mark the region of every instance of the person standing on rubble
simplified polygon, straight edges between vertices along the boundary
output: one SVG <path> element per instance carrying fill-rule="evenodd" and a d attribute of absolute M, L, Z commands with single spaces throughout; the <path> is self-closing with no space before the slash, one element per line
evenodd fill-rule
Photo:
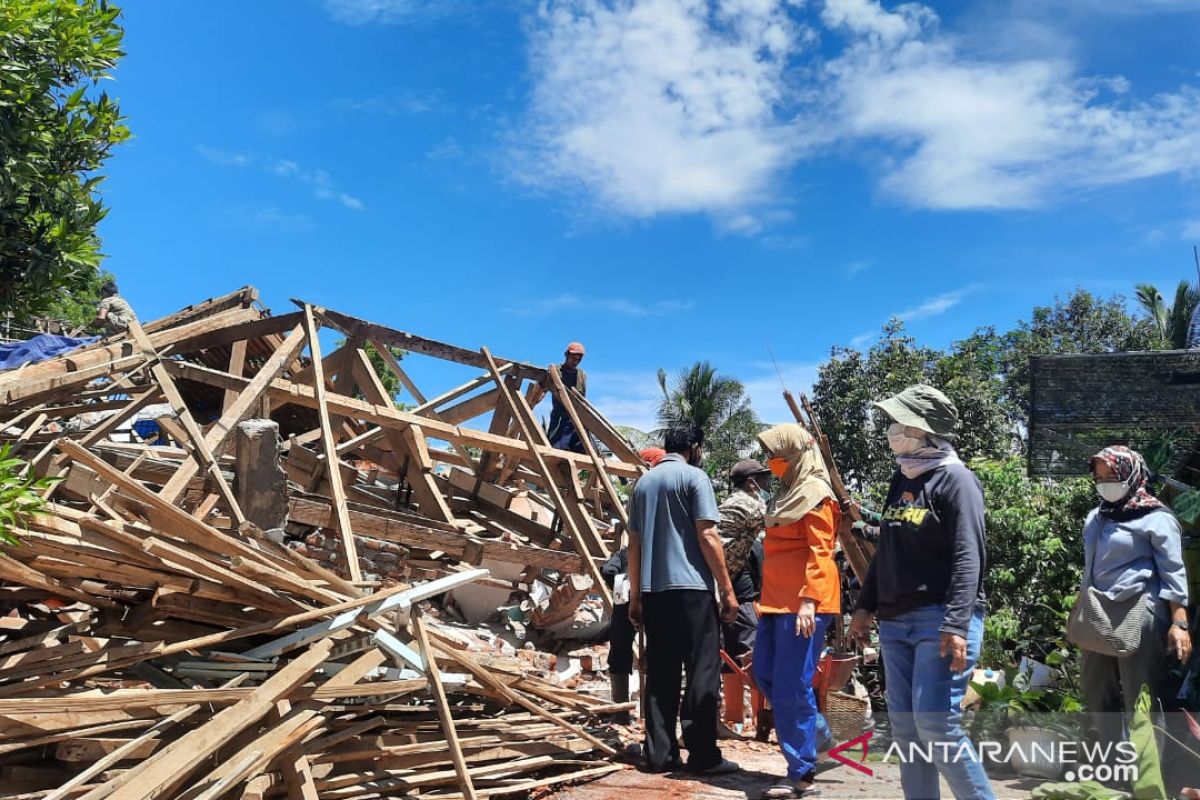
<path fill-rule="evenodd" d="M 565 406 L 556 392 L 552 395 L 552 408 L 547 435 L 552 447 L 584 454 L 585 448 Z M 578 342 L 572 342 L 567 345 L 563 363 L 558 367 L 563 385 L 568 389 L 574 389 L 582 396 L 587 397 L 587 375 L 580 365 L 585 353 L 584 346 Z M 552 386 L 543 384 L 542 391 L 551 391 Z"/>
<path fill-rule="evenodd" d="M 720 648 L 718 619 L 729 622 L 737 616 L 738 604 L 725 562 L 718 524 L 720 517 L 710 479 L 700 468 L 704 435 L 698 426 L 669 428 L 663 442 L 667 454 L 660 464 L 639 479 L 631 496 L 629 541 L 630 619 L 637 625 L 644 625 L 647 637 L 645 719 L 645 768 L 651 772 L 669 772 L 683 766 L 675 733 L 677 720 L 681 720 L 683 742 L 688 752 L 687 770 L 707 776 L 738 771 L 738 764 L 723 758 L 717 743 Z M 685 673 L 687 680 L 680 708 L 681 681 Z M 713 595 L 719 590 L 720 614 Z"/>
<path fill-rule="evenodd" d="M 630 700 L 630 679 L 633 669 L 634 657 L 633 648 L 636 631 L 629 614 L 630 585 L 628 571 L 628 547 L 622 547 L 607 560 L 601 569 L 601 573 L 612 592 L 613 602 L 609 628 L 609 641 L 608 668 L 612 703 L 624 703 Z M 640 450 L 639 455 L 651 469 L 667 455 L 663 449 L 651 447 Z M 622 712 L 617 718 L 619 723 L 628 725 L 632 721 L 629 712 Z"/>
<path fill-rule="evenodd" d="M 787 777 L 764 792 L 764 798 L 791 798 L 813 794 L 818 748 L 823 728 L 812 683 L 824 645 L 826 631 L 841 611 L 841 583 L 834 557 L 835 542 L 841 511 L 835 500 L 823 458 L 811 434 L 800 424 L 788 423 L 773 427 L 758 435 L 770 471 L 779 481 L 779 488 L 767 508 L 762 590 L 758 606 L 759 619 L 753 663 L 754 678 L 772 706 L 778 740 L 787 765 Z"/>
<path fill-rule="evenodd" d="M 130 324 L 136 317 L 131 305 L 118 294 L 117 286 L 114 281 L 108 280 L 102 286 L 100 292 L 102 298 L 97 307 L 96 315 L 91 324 L 92 327 L 103 326 L 107 336 L 125 332 L 129 329 Z"/>
<path fill-rule="evenodd" d="M 720 521 L 719 528 L 723 543 L 726 563 L 739 605 L 737 618 L 722 625 L 722 646 L 726 654 L 736 662 L 743 663 L 753 650 L 758 623 L 758 616 L 755 606 L 761 592 L 763 548 L 760 539 L 763 534 L 767 500 L 770 496 L 770 470 L 754 459 L 746 459 L 736 463 L 729 472 L 729 479 L 734 491 L 719 506 Z M 724 705 L 723 721 L 726 727 L 743 722 L 745 683 L 740 675 L 723 662 L 721 676 Z"/>

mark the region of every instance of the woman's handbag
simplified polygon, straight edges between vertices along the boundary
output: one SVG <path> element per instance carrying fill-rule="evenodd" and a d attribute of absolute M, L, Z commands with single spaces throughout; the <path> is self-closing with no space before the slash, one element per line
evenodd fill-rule
<path fill-rule="evenodd" d="M 1142 635 L 1151 611 L 1146 594 L 1141 592 L 1125 600 L 1113 600 L 1093 586 L 1094 573 L 1090 573 L 1088 583 L 1084 585 L 1070 613 L 1067 626 L 1067 636 L 1070 641 L 1085 650 L 1107 656 L 1122 657 L 1133 654 L 1140 646 Z"/>

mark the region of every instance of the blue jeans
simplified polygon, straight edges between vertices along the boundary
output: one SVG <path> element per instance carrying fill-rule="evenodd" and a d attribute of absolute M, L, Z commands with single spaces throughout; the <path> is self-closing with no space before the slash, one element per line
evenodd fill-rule
<path fill-rule="evenodd" d="M 954 796 L 962 800 L 993 800 L 994 795 L 981 761 L 961 725 L 961 705 L 982 644 L 983 614 L 978 610 L 972 618 L 967 638 L 967 667 L 962 673 L 951 673 L 949 657 L 939 656 L 941 626 L 945 615 L 945 605 L 931 605 L 914 609 L 894 619 L 879 621 L 880 640 L 885 670 L 887 703 L 893 738 L 904 756 L 900 766 L 902 787 L 906 800 L 936 800 L 940 798 L 939 771 L 945 778 Z M 932 759 L 922 758 L 932 752 Z"/>
<path fill-rule="evenodd" d="M 763 614 L 759 619 L 753 659 L 753 670 L 755 682 L 770 702 L 773 710 L 777 736 L 788 767 L 788 778 L 798 780 L 816 768 L 818 743 L 823 740 L 821 728 L 828 737 L 828 729 L 818 712 L 816 698 L 812 683 L 825 640 L 825 633 L 834 615 L 817 614 L 814 635 L 809 637 L 795 635 L 795 614 Z"/>

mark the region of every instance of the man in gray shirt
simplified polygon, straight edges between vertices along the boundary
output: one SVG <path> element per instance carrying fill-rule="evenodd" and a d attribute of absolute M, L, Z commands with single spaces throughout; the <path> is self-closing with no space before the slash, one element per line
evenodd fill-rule
<path fill-rule="evenodd" d="M 723 758 L 716 743 L 720 668 L 718 610 L 713 591 L 720 593 L 720 618 L 731 622 L 739 607 L 726 567 L 718 526 L 720 516 L 710 480 L 699 467 L 703 445 L 703 430 L 693 426 L 668 430 L 663 444 L 668 455 L 638 481 L 631 496 L 629 542 L 630 616 L 635 625 L 644 625 L 647 634 L 645 719 L 646 733 L 645 749 L 646 767 L 651 772 L 670 771 L 682 766 L 675 730 L 677 720 L 681 720 L 684 745 L 689 752 L 687 770 L 708 775 L 736 771 L 739 766 Z M 685 672 L 688 680 L 680 708 L 681 680 Z"/>

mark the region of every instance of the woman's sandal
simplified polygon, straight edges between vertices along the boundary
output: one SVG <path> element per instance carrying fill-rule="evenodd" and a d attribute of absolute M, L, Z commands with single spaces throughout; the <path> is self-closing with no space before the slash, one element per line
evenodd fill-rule
<path fill-rule="evenodd" d="M 814 788 L 815 771 L 811 771 L 797 780 L 787 778 L 763 791 L 762 797 L 772 800 L 787 798 L 794 798 L 815 797 L 819 795 L 821 790 Z"/>

